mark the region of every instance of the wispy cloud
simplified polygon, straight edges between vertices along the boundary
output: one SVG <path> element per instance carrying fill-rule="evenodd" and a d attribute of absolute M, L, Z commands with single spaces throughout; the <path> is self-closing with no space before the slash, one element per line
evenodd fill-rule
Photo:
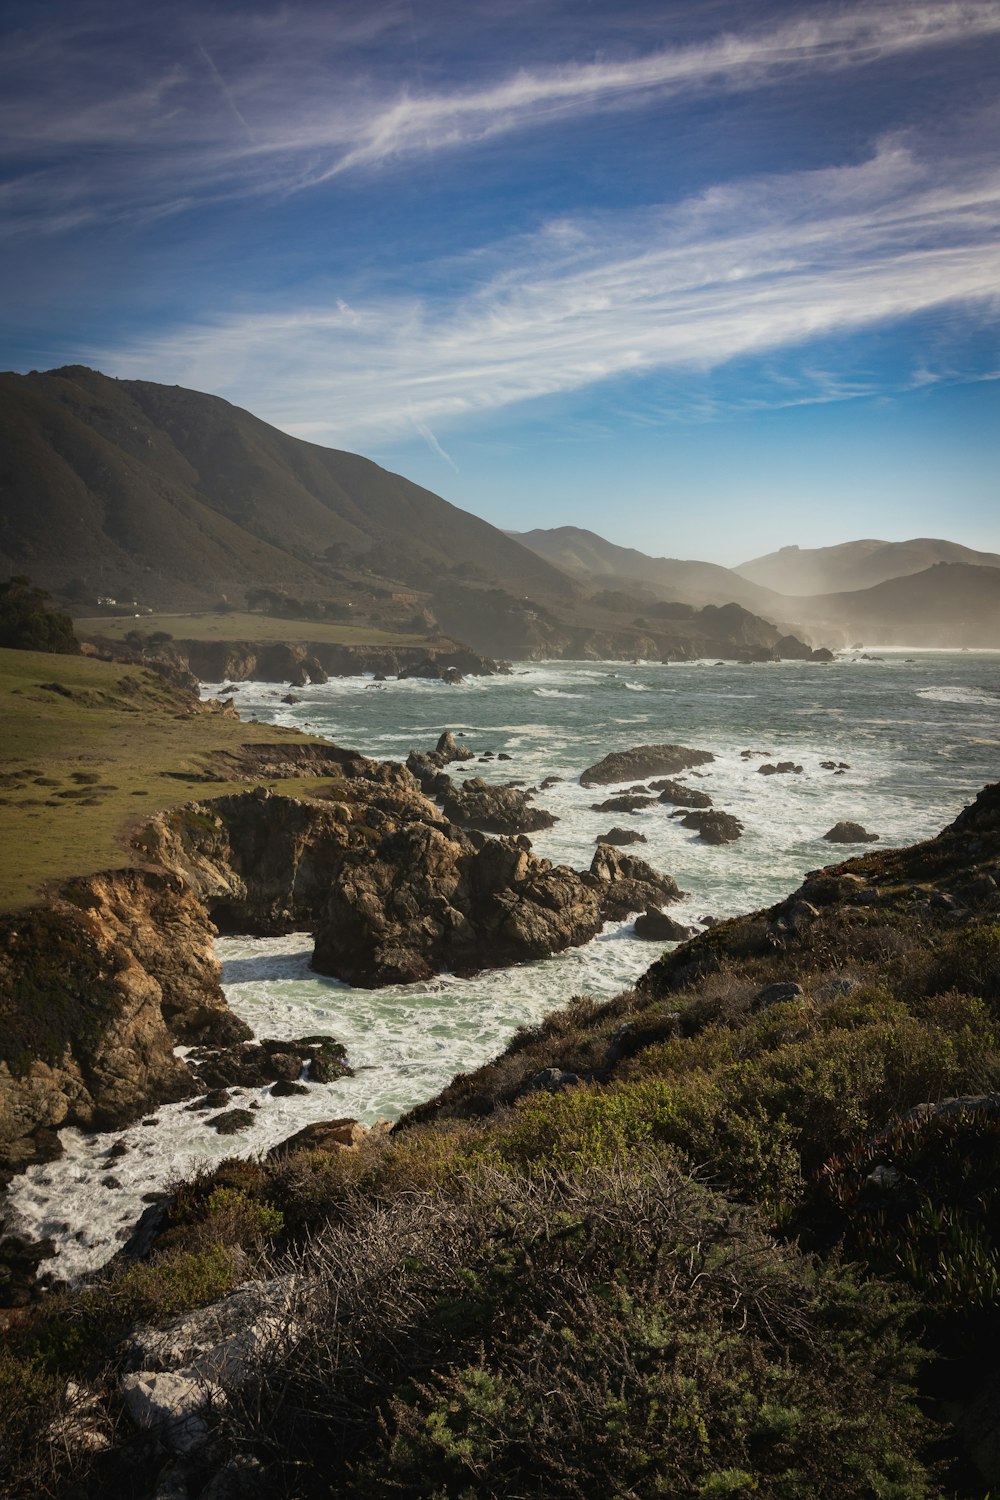
<path fill-rule="evenodd" d="M 413 422 L 414 428 L 430 449 L 447 463 L 456 473 L 460 472 L 458 466 L 426 423 L 421 421 L 414 417 Z"/>
<path fill-rule="evenodd" d="M 514 403 L 570 392 L 616 378 L 666 371 L 710 371 L 741 357 L 757 356 L 948 307 L 982 318 L 1000 313 L 1000 169 L 988 159 L 927 167 L 901 139 L 887 138 L 868 160 L 855 166 L 769 176 L 709 190 L 677 206 L 604 219 L 562 221 L 537 235 L 482 253 L 483 264 L 497 267 L 456 297 L 389 297 L 356 304 L 311 305 L 213 321 L 131 347 L 88 350 L 88 357 L 115 374 L 173 381 L 220 392 L 300 435 L 351 445 L 408 430 L 458 424 Z M 853 392 L 819 383 L 813 398 L 842 399 Z"/>
<path fill-rule="evenodd" d="M 812 6 L 772 25 L 748 25 L 745 7 L 735 12 L 740 27 L 694 42 L 637 51 L 647 32 L 621 24 L 615 36 L 615 54 L 524 67 L 511 48 L 491 72 L 477 49 L 468 60 L 474 81 L 458 88 L 440 83 L 411 89 L 412 47 L 403 47 L 408 62 L 368 68 L 366 48 L 394 30 L 406 34 L 412 9 L 387 2 L 374 29 L 346 5 L 304 14 L 294 11 L 207 23 L 180 5 L 156 47 L 143 46 L 140 32 L 79 27 L 63 36 L 29 31 L 0 58 L 0 129 L 14 173 L 45 173 L 49 207 L 39 210 L 30 191 L 8 221 L 13 228 L 58 229 L 65 220 L 64 196 L 110 214 L 171 209 L 212 196 L 301 192 L 333 179 L 461 151 L 515 132 L 544 132 L 556 124 L 602 111 L 636 110 L 663 98 L 755 90 L 869 66 L 873 63 L 1000 36 L 1000 0 L 871 0 L 865 4 Z"/>

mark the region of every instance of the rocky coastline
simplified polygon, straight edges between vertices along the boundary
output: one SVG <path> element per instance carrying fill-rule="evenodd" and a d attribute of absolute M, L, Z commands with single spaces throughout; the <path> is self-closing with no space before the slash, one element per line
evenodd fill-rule
<path fill-rule="evenodd" d="M 272 936 L 308 928 L 315 936 L 314 968 L 362 987 L 418 981 L 446 969 L 461 973 L 525 962 L 589 941 L 604 923 L 680 899 L 676 883 L 633 856 L 601 843 L 584 872 L 553 864 L 533 853 L 525 831 L 554 821 L 526 792 L 473 779 L 459 788 L 441 767 L 469 755 L 445 734 L 434 751 L 412 753 L 409 766 L 375 760 L 336 746 L 282 741 L 220 754 L 218 779 L 317 777 L 315 795 L 296 797 L 255 789 L 175 806 L 150 818 L 132 838 L 133 866 L 67 882 L 44 903 L 0 918 L 0 1169 L 7 1177 L 57 1150 L 54 1132 L 69 1124 L 85 1129 L 114 1129 L 157 1106 L 203 1092 L 212 1080 L 196 1059 L 175 1056 L 177 1044 L 213 1051 L 222 1078 L 250 1033 L 227 1006 L 212 945 L 217 932 Z"/>

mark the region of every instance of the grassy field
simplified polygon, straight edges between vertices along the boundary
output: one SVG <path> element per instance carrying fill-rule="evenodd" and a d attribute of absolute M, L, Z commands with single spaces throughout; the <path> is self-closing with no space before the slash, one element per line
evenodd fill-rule
<path fill-rule="evenodd" d="M 121 642 L 130 631 L 137 630 L 145 636 L 162 630 L 179 640 L 234 641 L 246 640 L 259 644 L 308 642 L 352 646 L 424 646 L 429 643 L 426 635 L 383 630 L 363 624 L 356 625 L 333 621 L 295 620 L 235 611 L 227 614 L 157 614 L 134 617 L 82 617 L 74 620 L 74 630 L 80 640 L 98 636 Z"/>
<path fill-rule="evenodd" d="M 192 712 L 184 696 L 150 671 L 88 659 L 0 649 L 0 910 L 28 904 L 55 882 L 130 863 L 129 834 L 151 814 L 179 802 L 222 795 L 255 784 L 246 780 L 204 783 L 205 772 L 220 769 L 219 753 L 246 745 L 307 738 L 282 727 L 240 722 L 217 714 Z M 329 779 L 311 777 L 302 781 L 266 783 L 296 795 L 314 793 L 330 785 Z"/>

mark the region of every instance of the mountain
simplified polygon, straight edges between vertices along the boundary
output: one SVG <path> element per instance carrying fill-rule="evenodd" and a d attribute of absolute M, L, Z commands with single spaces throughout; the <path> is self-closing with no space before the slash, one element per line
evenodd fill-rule
<path fill-rule="evenodd" d="M 609 542 L 595 534 L 572 526 L 512 534 L 543 558 L 572 574 L 592 591 L 593 600 L 611 597 L 608 591 L 629 582 L 635 607 L 654 614 L 649 597 L 705 606 L 732 600 L 786 629 L 839 646 L 860 639 L 874 644 L 937 647 L 1000 647 L 1000 556 L 977 552 L 953 543 L 928 540 L 894 544 L 865 540 L 807 553 L 791 547 L 736 570 L 701 562 L 653 557 Z M 798 575 L 790 564 L 789 577 L 817 578 L 822 568 L 855 577 L 889 566 L 888 556 L 899 566 L 919 560 L 923 549 L 957 554 L 957 560 L 942 559 L 869 586 L 793 594 L 776 592 L 765 581 L 778 573 L 763 565 L 784 559 L 806 559 Z M 759 571 L 757 579 L 743 577 L 748 567 Z"/>
<path fill-rule="evenodd" d="M 359 455 L 320 447 L 287 435 L 218 397 L 148 382 L 115 380 L 79 365 L 41 373 L 0 375 L 0 555 L 11 571 L 29 573 L 37 584 L 59 591 L 75 580 L 94 594 L 136 598 L 155 606 L 188 607 L 263 585 L 306 597 L 330 595 L 338 566 L 363 560 L 394 579 L 426 586 L 451 573 L 560 599 L 575 593 L 568 577 L 486 522 Z"/>
<path fill-rule="evenodd" d="M 825 548 L 803 549 L 793 545 L 739 565 L 734 571 L 748 581 L 783 594 L 802 596 L 868 589 L 893 578 L 920 573 L 937 563 L 959 563 L 1000 568 L 1000 554 L 981 552 L 943 539 L 917 538 L 908 541 L 891 543 L 873 539 L 859 540 Z"/>
<path fill-rule="evenodd" d="M 859 640 L 875 645 L 953 648 L 1000 648 L 1000 567 L 940 562 L 917 574 L 894 578 L 870 588 L 788 600 L 789 607 L 812 628 L 835 643 Z"/>
<path fill-rule="evenodd" d="M 607 578 L 571 577 L 559 562 L 366 458 L 300 441 L 215 396 L 147 382 L 115 380 L 79 365 L 41 373 L 0 375 L 0 570 L 25 574 L 67 602 L 92 605 L 108 599 L 173 614 L 220 603 L 223 610 L 248 602 L 288 618 L 350 620 L 352 627 L 446 633 L 487 654 L 515 657 L 667 658 L 805 651 L 761 615 L 760 602 L 777 597 L 726 570 L 706 564 L 658 564 L 664 581 L 639 590 L 635 576 L 615 572 L 615 552 L 643 561 L 594 537 Z M 606 588 L 628 577 L 629 589 Z"/>
<path fill-rule="evenodd" d="M 648 556 L 637 550 L 616 545 L 590 531 L 570 526 L 556 528 L 507 533 L 539 556 L 568 573 L 592 584 L 613 587 L 616 581 L 636 580 L 662 599 L 699 606 L 735 603 L 772 619 L 784 609 L 787 602 L 770 589 L 719 565 L 697 561 Z"/>

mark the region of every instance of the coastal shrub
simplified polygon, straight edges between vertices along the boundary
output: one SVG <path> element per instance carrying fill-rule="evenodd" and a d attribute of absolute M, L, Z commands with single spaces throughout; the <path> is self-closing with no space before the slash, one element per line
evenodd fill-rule
<path fill-rule="evenodd" d="M 928 989 L 932 992 L 952 989 L 981 997 L 987 1002 L 995 1015 L 1000 1001 L 1000 923 L 967 926 L 948 938 L 937 950 L 929 978 Z"/>
<path fill-rule="evenodd" d="M 89 1465 L 86 1454 L 75 1455 L 72 1463 L 54 1428 L 59 1419 L 64 1382 L 44 1371 L 33 1361 L 18 1357 L 0 1348 L 0 1496 L 5 1500 L 24 1500 L 28 1496 L 44 1496 L 60 1492 L 72 1469 L 75 1480 L 82 1480 Z"/>
<path fill-rule="evenodd" d="M 846 1251 L 880 1274 L 898 1277 L 920 1295 L 924 1315 L 933 1321 L 935 1336 L 969 1354 L 971 1343 L 994 1342 L 1000 1325 L 1000 1112 L 985 1108 L 933 1113 L 895 1122 L 891 1129 L 829 1162 L 818 1179 L 817 1215 L 828 1212 L 828 1237 L 844 1241 Z"/>
<path fill-rule="evenodd" d="M 904 1336 L 906 1308 L 879 1285 L 861 1286 L 842 1267 L 824 1270 L 768 1237 L 754 1214 L 687 1180 L 671 1164 L 644 1159 L 525 1176 L 486 1165 L 471 1175 L 461 1196 L 404 1194 L 375 1210 L 362 1194 L 346 1205 L 343 1222 L 322 1234 L 309 1263 L 324 1289 L 303 1339 L 262 1373 L 261 1385 L 234 1402 L 229 1440 L 281 1465 L 302 1496 L 484 1496 L 717 1495 L 752 1492 L 771 1497 L 876 1495 L 914 1500 L 936 1493 L 917 1454 L 925 1429 L 911 1394 L 916 1355 Z"/>
<path fill-rule="evenodd" d="M 219 1300 L 238 1283 L 247 1266 L 235 1248 L 218 1245 L 195 1251 L 165 1251 L 72 1293 L 61 1293 L 48 1299 L 33 1317 L 7 1335 L 8 1352 L 49 1377 L 88 1376 L 99 1370 L 110 1358 L 127 1329 L 137 1322 L 160 1322 Z"/>

